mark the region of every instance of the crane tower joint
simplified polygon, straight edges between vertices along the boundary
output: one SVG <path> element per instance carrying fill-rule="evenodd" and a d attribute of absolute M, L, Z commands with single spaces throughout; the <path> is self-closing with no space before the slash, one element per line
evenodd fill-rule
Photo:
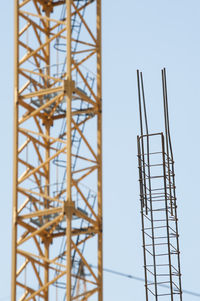
<path fill-rule="evenodd" d="M 64 93 L 66 96 L 69 92 L 70 91 L 73 93 L 75 89 L 75 81 L 67 79 L 65 81 L 64 79 L 63 91 L 64 89 Z"/>
<path fill-rule="evenodd" d="M 64 205 L 64 214 L 69 217 L 70 216 L 71 218 L 73 214 L 75 209 L 75 203 L 76 202 L 72 201 L 69 200 L 65 202 Z"/>

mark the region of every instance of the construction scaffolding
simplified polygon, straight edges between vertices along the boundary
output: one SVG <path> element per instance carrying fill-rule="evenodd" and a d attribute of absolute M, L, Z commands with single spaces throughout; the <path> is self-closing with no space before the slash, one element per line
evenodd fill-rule
<path fill-rule="evenodd" d="M 162 73 L 163 101 L 164 109 L 165 132 L 155 133 L 149 133 L 144 90 L 143 77 L 141 72 L 137 71 L 140 124 L 141 135 L 137 137 L 140 193 L 142 230 L 144 265 L 145 283 L 146 301 L 155 300 L 170 301 L 182 301 L 179 241 L 176 194 L 174 162 L 170 132 L 168 106 L 168 102 L 166 78 L 166 72 L 163 68 Z"/>

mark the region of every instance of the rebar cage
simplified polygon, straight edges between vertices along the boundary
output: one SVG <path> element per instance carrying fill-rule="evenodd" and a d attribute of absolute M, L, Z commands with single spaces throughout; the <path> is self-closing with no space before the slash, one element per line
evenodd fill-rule
<path fill-rule="evenodd" d="M 144 263 L 145 283 L 146 300 L 160 300 L 165 301 L 174 300 L 182 300 L 179 241 L 175 182 L 174 163 L 171 140 L 170 136 L 169 123 L 167 93 L 166 78 L 165 69 L 162 70 L 165 128 L 165 132 L 149 134 L 148 127 L 142 74 L 138 75 L 138 83 L 141 129 L 141 135 L 137 137 L 140 193 L 142 230 Z M 141 94 L 143 97 L 143 104 L 146 129 L 146 134 L 143 133 L 143 124 L 142 120 L 143 114 L 142 109 Z M 142 94 L 140 91 L 140 83 L 142 88 Z"/>

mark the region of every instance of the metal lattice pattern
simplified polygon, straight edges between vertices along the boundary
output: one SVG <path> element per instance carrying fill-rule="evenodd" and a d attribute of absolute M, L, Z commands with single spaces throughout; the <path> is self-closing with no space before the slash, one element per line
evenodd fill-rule
<path fill-rule="evenodd" d="M 91 299 L 102 301 L 102 170 L 101 147 L 101 4 L 100 0 L 92 1 L 82 0 L 72 1 L 68 0 L 63 1 L 23 0 L 15 2 L 15 100 L 14 159 L 13 206 L 12 301 L 19 300 L 86 300 Z M 98 270 L 91 268 L 90 263 L 97 265 Z"/>
<path fill-rule="evenodd" d="M 165 125 L 165 135 L 162 133 L 149 134 L 144 94 L 143 79 L 138 75 L 139 98 L 140 110 L 140 116 L 142 117 L 142 112 L 141 93 L 143 96 L 143 104 L 145 120 L 145 134 L 143 134 L 143 123 L 141 117 L 141 136 L 138 136 L 138 154 L 139 174 L 141 211 L 143 245 L 145 278 L 146 300 L 175 300 L 182 300 L 180 261 L 179 242 L 178 225 L 175 184 L 174 163 L 169 127 L 168 106 L 167 97 L 165 68 L 162 72 L 163 80 L 164 109 Z M 142 89 L 142 94 L 140 91 L 140 82 Z"/>

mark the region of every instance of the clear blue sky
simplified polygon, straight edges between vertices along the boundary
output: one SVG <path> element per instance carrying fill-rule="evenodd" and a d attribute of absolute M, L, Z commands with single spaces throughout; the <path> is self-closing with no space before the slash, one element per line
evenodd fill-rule
<path fill-rule="evenodd" d="M 136 151 L 136 136 L 139 131 L 136 80 L 136 69 L 140 68 L 144 74 L 150 128 L 154 131 L 162 129 L 162 102 L 160 69 L 165 66 L 167 70 L 170 115 L 174 150 L 178 203 L 178 208 L 183 288 L 200 293 L 199 280 L 200 261 L 199 256 L 200 242 L 199 238 L 200 218 L 199 174 L 200 164 L 199 160 L 200 142 L 200 83 L 200 5 L 199 0 L 135 0 L 119 1 L 113 0 L 103 1 L 103 112 L 104 138 L 103 142 L 104 154 L 103 158 L 104 168 L 104 266 L 118 271 L 143 277 L 143 270 L 142 249 L 138 177 Z M 2 2 L 0 14 L 1 36 L 0 58 L 1 82 L 1 101 L 0 129 L 1 145 L 0 149 L 1 191 L 1 203 L 0 233 L 1 237 L 0 254 L 0 300 L 10 300 L 11 241 L 12 175 L 12 139 L 13 99 L 12 95 L 13 83 L 13 0 Z M 126 301 L 145 300 L 143 284 L 136 281 L 105 273 L 104 282 L 104 300 Z M 184 301 L 198 300 L 200 298 L 184 295 Z"/>

